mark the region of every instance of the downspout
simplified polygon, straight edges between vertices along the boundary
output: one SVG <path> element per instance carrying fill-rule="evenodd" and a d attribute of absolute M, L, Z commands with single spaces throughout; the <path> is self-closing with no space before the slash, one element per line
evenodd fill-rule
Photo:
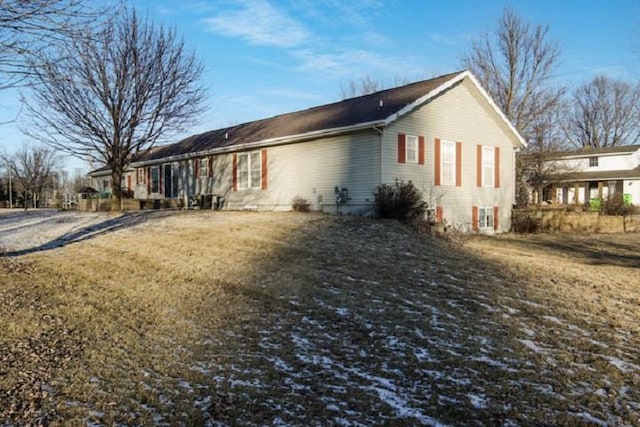
<path fill-rule="evenodd" d="M 380 157 L 379 166 L 379 181 L 378 185 L 382 185 L 382 181 L 383 159 L 383 140 L 384 130 L 375 125 L 374 124 L 373 129 L 378 132 L 380 137 L 379 150 Z"/>

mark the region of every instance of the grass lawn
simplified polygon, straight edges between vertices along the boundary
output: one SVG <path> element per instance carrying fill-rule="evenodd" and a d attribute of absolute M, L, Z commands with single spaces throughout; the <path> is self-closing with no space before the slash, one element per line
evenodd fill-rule
<path fill-rule="evenodd" d="M 75 230 L 73 243 L 38 246 L 41 250 L 0 260 L 0 424 L 101 425 L 471 425 L 640 425 L 640 235 L 475 237 L 457 246 L 417 235 L 397 222 L 312 214 L 270 213 L 177 212 L 161 215 L 150 213 L 84 238 Z"/>

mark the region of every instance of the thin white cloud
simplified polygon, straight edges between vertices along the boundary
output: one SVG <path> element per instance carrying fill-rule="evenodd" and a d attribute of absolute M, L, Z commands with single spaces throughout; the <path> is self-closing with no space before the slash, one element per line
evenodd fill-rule
<path fill-rule="evenodd" d="M 414 76 L 423 72 L 423 67 L 408 57 L 400 54 L 391 55 L 358 49 L 350 49 L 320 54 L 311 50 L 300 50 L 292 53 L 302 64 L 298 67 L 299 71 L 312 73 L 319 76 L 335 78 L 357 78 L 364 75 L 385 76 Z"/>
<path fill-rule="evenodd" d="M 268 89 L 261 90 L 261 93 L 272 96 L 297 100 L 321 100 L 323 96 L 313 93 L 307 92 L 302 90 L 298 90 L 289 88 L 272 88 Z"/>
<path fill-rule="evenodd" d="M 459 35 L 454 35 L 454 36 L 437 33 L 428 33 L 427 36 L 429 40 L 435 43 L 449 47 L 458 46 L 465 43 L 469 40 L 469 35 L 465 34 Z"/>
<path fill-rule="evenodd" d="M 251 44 L 289 48 L 301 45 L 309 38 L 309 34 L 303 25 L 289 16 L 282 10 L 276 8 L 266 0 L 242 1 L 237 9 L 223 11 L 215 16 L 203 20 L 210 31 L 230 37 L 240 38 Z"/>

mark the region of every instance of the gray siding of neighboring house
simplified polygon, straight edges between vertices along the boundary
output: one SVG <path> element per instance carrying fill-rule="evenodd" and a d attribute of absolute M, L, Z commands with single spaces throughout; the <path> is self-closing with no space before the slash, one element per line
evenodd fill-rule
<path fill-rule="evenodd" d="M 419 188 L 423 190 L 430 207 L 441 206 L 446 222 L 469 232 L 472 227 L 472 207 L 499 207 L 498 232 L 504 232 L 510 229 L 511 210 L 514 200 L 514 165 L 515 155 L 514 146 L 517 142 L 500 118 L 473 85 L 465 79 L 462 83 L 410 114 L 393 123 L 384 131 L 382 178 L 384 182 L 393 182 L 397 179 L 406 181 L 411 180 Z M 462 143 L 461 170 L 461 186 L 442 185 L 438 186 L 434 185 L 435 169 L 435 158 L 434 151 L 436 138 Z M 500 147 L 500 188 L 477 187 L 477 144 Z M 398 163 L 398 149 L 397 134 L 402 133 L 425 137 L 425 165 Z"/>

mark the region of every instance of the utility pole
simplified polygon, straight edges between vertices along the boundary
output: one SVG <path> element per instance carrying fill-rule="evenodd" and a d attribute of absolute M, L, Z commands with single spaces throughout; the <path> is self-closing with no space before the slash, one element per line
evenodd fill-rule
<path fill-rule="evenodd" d="M 9 176 L 9 201 L 10 209 L 12 209 L 12 184 L 11 169 L 9 165 L 7 163 L 7 168 Z"/>

